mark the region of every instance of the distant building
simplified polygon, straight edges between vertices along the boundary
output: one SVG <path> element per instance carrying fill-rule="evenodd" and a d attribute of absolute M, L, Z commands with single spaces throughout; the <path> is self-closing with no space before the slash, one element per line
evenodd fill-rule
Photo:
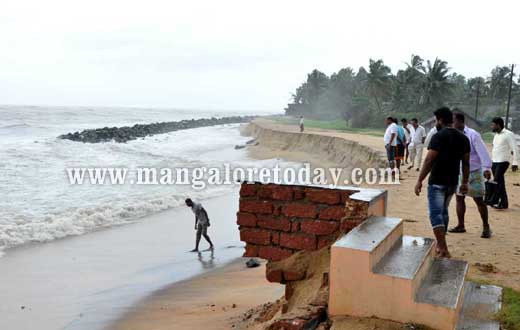
<path fill-rule="evenodd" d="M 481 131 L 484 127 L 483 123 L 465 112 L 463 112 L 465 116 L 465 124 L 469 127 L 474 129 L 478 131 Z M 435 122 L 436 122 L 435 116 L 432 116 L 426 120 L 421 123 L 421 124 L 426 130 L 428 132 L 435 126 Z"/>

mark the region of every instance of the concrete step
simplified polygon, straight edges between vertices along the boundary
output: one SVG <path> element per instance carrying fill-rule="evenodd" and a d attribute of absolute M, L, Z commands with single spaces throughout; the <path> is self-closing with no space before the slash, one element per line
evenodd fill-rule
<path fill-rule="evenodd" d="M 500 330 L 500 323 L 494 319 L 494 315 L 501 310 L 502 291 L 501 287 L 489 285 L 482 285 L 471 282 L 465 282 L 464 291 L 464 299 L 456 330 Z"/>
<path fill-rule="evenodd" d="M 434 239 L 409 236 L 402 236 L 388 252 L 377 264 L 373 269 L 373 273 L 383 275 L 411 280 L 415 278 L 422 266 L 428 264 L 428 258 L 431 257 L 435 246 L 435 243 Z"/>
<path fill-rule="evenodd" d="M 345 249 L 357 251 L 361 253 L 368 253 L 369 257 L 369 269 L 373 268 L 403 235 L 403 224 L 402 220 L 398 218 L 394 218 L 378 216 L 372 216 L 370 217 L 339 240 L 332 246 L 332 251 L 340 249 L 345 250 Z"/>
<path fill-rule="evenodd" d="M 465 261 L 442 258 L 434 260 L 428 273 L 424 279 L 416 295 L 415 301 L 419 303 L 438 306 L 454 310 L 459 308 L 463 299 L 464 280 L 468 270 L 468 265 Z"/>

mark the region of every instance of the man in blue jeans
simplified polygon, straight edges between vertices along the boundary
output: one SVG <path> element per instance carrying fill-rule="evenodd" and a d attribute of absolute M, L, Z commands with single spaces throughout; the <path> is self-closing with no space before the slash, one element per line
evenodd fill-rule
<path fill-rule="evenodd" d="M 428 152 L 415 187 L 415 194 L 419 197 L 422 187 L 422 183 L 428 174 L 430 174 L 428 185 L 428 198 L 430 222 L 437 241 L 437 253 L 439 257 L 449 258 L 450 256 L 445 237 L 449 221 L 448 209 L 450 201 L 459 183 L 459 176 L 462 161 L 462 178 L 460 188 L 460 193 L 464 194 L 468 192 L 469 171 L 470 143 L 467 137 L 458 130 L 452 127 L 453 121 L 453 113 L 446 107 L 442 107 L 435 111 L 437 133 L 432 138 L 428 147 Z"/>

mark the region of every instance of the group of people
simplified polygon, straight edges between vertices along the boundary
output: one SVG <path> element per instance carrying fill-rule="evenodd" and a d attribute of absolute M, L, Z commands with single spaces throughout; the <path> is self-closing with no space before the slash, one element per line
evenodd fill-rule
<path fill-rule="evenodd" d="M 420 171 L 415 188 L 415 194 L 419 197 L 424 179 L 429 175 L 428 188 L 427 187 L 430 220 L 437 243 L 437 252 L 440 257 L 450 257 L 445 237 L 447 232 L 456 233 L 466 233 L 464 217 L 466 210 L 465 197 L 472 197 L 477 206 L 483 225 L 482 238 L 490 238 L 492 234 L 488 219 L 488 204 L 497 209 L 508 209 L 508 201 L 504 175 L 512 162 L 512 171 L 518 171 L 518 151 L 514 134 L 505 128 L 503 119 L 499 117 L 493 118 L 491 127 L 495 135 L 493 141 L 491 157 L 480 134 L 465 124 L 465 115 L 461 112 L 453 112 L 445 106 L 435 111 L 436 125 L 426 136 L 424 128 L 418 124 L 416 118 L 412 119 L 412 125 L 408 125 L 407 120 L 402 119 L 402 126 L 398 126 L 396 118 L 388 117 L 386 121 L 387 127 L 384 138 L 390 168 L 400 170 L 400 162 L 404 159 L 404 150 L 409 149 L 412 164 L 409 170 L 415 166 Z M 456 194 L 458 224 L 448 230 L 449 219 L 448 210 L 452 196 Z M 496 186 L 495 193 L 485 200 L 486 190 L 486 180 L 493 178 Z M 427 146 L 427 154 L 421 169 L 421 157 L 424 146 Z M 406 132 L 410 135 L 408 139 Z"/>
<path fill-rule="evenodd" d="M 401 119 L 401 125 L 398 125 L 398 119 L 393 117 L 387 117 L 386 122 L 387 128 L 384 137 L 384 141 L 390 168 L 400 170 L 401 164 L 410 162 L 409 170 L 415 168 L 419 171 L 422 161 L 423 150 L 426 138 L 427 138 L 425 128 L 419 124 L 416 118 L 411 119 L 410 124 L 406 118 Z"/>
<path fill-rule="evenodd" d="M 416 118 L 411 119 L 410 124 L 404 117 L 399 126 L 397 118 L 387 117 L 386 122 L 387 127 L 384 136 L 384 142 L 390 168 L 400 171 L 401 162 L 410 162 L 409 170 L 414 168 L 420 172 L 414 189 L 417 196 L 421 193 L 424 179 L 429 175 L 427 190 L 430 222 L 437 241 L 437 252 L 439 257 L 450 257 L 445 237 L 447 233 L 466 233 L 465 218 L 466 207 L 465 198 L 470 197 L 474 200 L 483 223 L 482 238 L 490 238 L 492 234 L 488 218 L 488 205 L 496 209 L 507 209 L 509 205 L 505 181 L 505 174 L 511 164 L 513 173 L 518 170 L 519 154 L 515 134 L 505 128 L 504 121 L 501 117 L 492 118 L 491 129 L 495 133 L 491 156 L 479 132 L 466 125 L 464 113 L 457 111 L 452 112 L 448 107 L 441 107 L 434 112 L 436 124 L 427 135 L 424 127 L 419 124 Z M 204 237 L 210 246 L 207 250 L 213 250 L 213 244 L 207 233 L 210 223 L 208 215 L 204 207 L 188 198 L 185 202 L 195 214 L 196 245 L 192 252 L 198 252 L 201 238 Z M 456 195 L 456 210 L 458 221 L 456 226 L 449 228 L 449 205 L 453 195 Z M 496 188 L 493 193 L 486 196 L 486 181 L 493 182 Z M 427 153 L 422 165 L 423 150 L 426 145 Z M 300 119 L 300 131 L 303 132 L 303 115 Z"/>

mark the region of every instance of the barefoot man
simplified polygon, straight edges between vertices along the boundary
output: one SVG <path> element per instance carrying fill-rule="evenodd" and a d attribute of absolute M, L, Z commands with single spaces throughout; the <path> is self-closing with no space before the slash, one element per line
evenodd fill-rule
<path fill-rule="evenodd" d="M 422 187 L 422 182 L 430 172 L 428 187 L 428 199 L 430 220 L 437 243 L 437 252 L 439 257 L 450 258 L 445 236 L 448 228 L 449 218 L 448 209 L 450 201 L 456 189 L 459 182 L 459 174 L 462 160 L 462 178 L 460 188 L 460 193 L 465 194 L 468 190 L 470 144 L 468 138 L 458 130 L 451 127 L 453 122 L 453 114 L 448 108 L 442 107 L 434 112 L 436 119 L 436 125 L 438 132 L 432 137 L 425 160 L 415 187 L 415 194 L 419 197 Z"/>
<path fill-rule="evenodd" d="M 213 244 L 210 238 L 207 233 L 207 229 L 210 225 L 208 214 L 201 204 L 193 202 L 189 197 L 185 201 L 186 205 L 191 208 L 195 216 L 195 230 L 197 231 L 196 236 L 196 244 L 195 248 L 189 252 L 199 252 L 199 245 L 202 235 L 206 240 L 210 245 L 209 250 L 213 250 Z"/>

